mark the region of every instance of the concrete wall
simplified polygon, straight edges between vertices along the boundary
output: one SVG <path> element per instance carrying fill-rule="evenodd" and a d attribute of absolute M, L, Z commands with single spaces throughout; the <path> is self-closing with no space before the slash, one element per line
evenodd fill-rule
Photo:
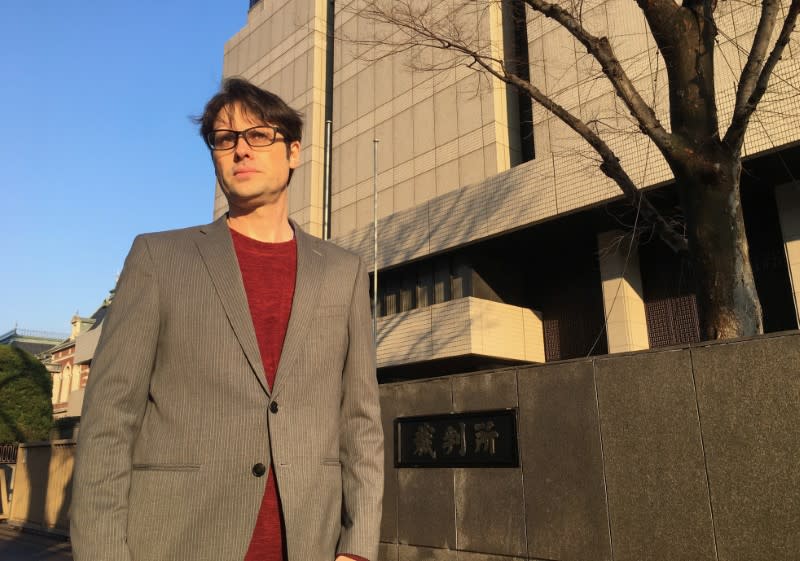
<path fill-rule="evenodd" d="M 75 442 L 71 440 L 23 444 L 19 448 L 14 476 L 13 491 L 8 523 L 12 525 L 29 527 L 66 534 L 69 528 L 68 510 L 71 499 L 71 487 Z"/>
<path fill-rule="evenodd" d="M 769 561 L 795 559 L 800 551 L 800 470 L 796 469 L 800 452 L 800 332 L 758 338 L 555 363 L 381 386 L 384 429 L 387 433 L 386 486 L 379 561 L 428 561 L 432 560 L 507 561 L 528 559 L 614 561 L 684 560 Z M 398 469 L 393 468 L 392 420 L 400 416 L 495 409 L 519 407 L 520 468 Z M 73 440 L 20 446 L 9 522 L 65 532 L 74 448 Z"/>
<path fill-rule="evenodd" d="M 0 520 L 7 520 L 9 515 L 10 507 L 10 503 L 11 483 L 13 479 L 14 468 L 14 464 L 0 464 Z"/>
<path fill-rule="evenodd" d="M 762 560 L 795 559 L 800 551 L 800 472 L 797 468 L 800 446 L 797 431 L 800 419 L 800 333 L 572 361 L 381 386 L 384 428 L 387 433 L 386 484 L 380 561 L 466 560 L 491 561 L 532 559 L 641 561 L 656 560 Z M 519 407 L 520 469 L 393 468 L 392 419 L 401 416 Z"/>

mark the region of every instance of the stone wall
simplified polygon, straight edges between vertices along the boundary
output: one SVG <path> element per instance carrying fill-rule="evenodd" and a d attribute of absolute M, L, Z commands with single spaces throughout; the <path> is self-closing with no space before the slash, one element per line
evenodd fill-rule
<path fill-rule="evenodd" d="M 65 535 L 69 532 L 68 510 L 71 499 L 71 485 L 74 460 L 75 440 L 60 440 L 58 441 L 21 444 L 18 451 L 17 462 L 15 469 L 13 493 L 8 520 L 9 525 L 27 527 Z"/>
<path fill-rule="evenodd" d="M 795 559 L 800 552 L 800 438 L 800 333 L 795 332 L 766 337 L 625 354 L 381 386 L 384 428 L 387 434 L 386 485 L 380 561 L 418 561 L 441 560 L 496 561 L 516 559 L 645 561 L 652 560 L 766 560 Z M 520 468 L 394 468 L 392 429 L 394 417 L 503 408 L 518 408 Z"/>

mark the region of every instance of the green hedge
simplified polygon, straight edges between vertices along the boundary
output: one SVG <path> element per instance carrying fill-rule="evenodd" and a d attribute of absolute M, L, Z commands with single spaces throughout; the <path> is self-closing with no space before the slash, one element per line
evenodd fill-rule
<path fill-rule="evenodd" d="M 47 439 L 52 425 L 52 380 L 44 365 L 29 353 L 19 348 L 0 344 L 0 443 L 25 442 Z"/>

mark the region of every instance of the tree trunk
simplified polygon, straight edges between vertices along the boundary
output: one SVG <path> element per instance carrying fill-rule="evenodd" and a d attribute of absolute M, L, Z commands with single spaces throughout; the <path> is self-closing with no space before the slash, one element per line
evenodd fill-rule
<path fill-rule="evenodd" d="M 714 75 L 714 49 L 717 30 L 713 15 L 715 3 L 707 0 L 685 0 L 681 6 L 669 0 L 639 1 L 665 61 L 669 80 L 670 114 L 673 140 L 663 153 L 674 174 L 685 215 L 690 256 L 695 274 L 697 302 L 703 340 L 724 339 L 763 333 L 761 309 L 753 277 L 740 200 L 741 157 L 738 148 L 725 145 L 719 136 Z"/>
<path fill-rule="evenodd" d="M 673 168 L 685 212 L 690 253 L 696 280 L 698 310 L 701 323 L 701 339 L 706 340 L 733 338 L 763 333 L 762 314 L 751 267 L 740 199 L 740 184 L 741 162 L 739 158 L 728 153 L 724 147 L 717 143 L 715 153 L 698 159 L 715 162 L 712 173 L 707 166 L 679 169 Z"/>

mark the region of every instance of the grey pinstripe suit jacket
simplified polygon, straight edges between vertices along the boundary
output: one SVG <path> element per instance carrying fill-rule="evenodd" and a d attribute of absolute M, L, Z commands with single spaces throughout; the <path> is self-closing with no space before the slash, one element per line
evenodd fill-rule
<path fill-rule="evenodd" d="M 298 252 L 296 289 L 287 332 L 272 392 L 268 390 L 231 237 L 223 217 L 209 226 L 138 236 L 128 256 L 99 342 L 86 392 L 78 444 L 71 513 L 71 530 L 75 561 L 242 561 L 248 545 L 267 479 L 253 474 L 254 463 L 274 464 L 284 512 L 289 561 L 330 561 L 336 552 L 349 552 L 377 561 L 383 478 L 383 435 L 381 429 L 366 271 L 358 257 L 295 228 Z"/>

